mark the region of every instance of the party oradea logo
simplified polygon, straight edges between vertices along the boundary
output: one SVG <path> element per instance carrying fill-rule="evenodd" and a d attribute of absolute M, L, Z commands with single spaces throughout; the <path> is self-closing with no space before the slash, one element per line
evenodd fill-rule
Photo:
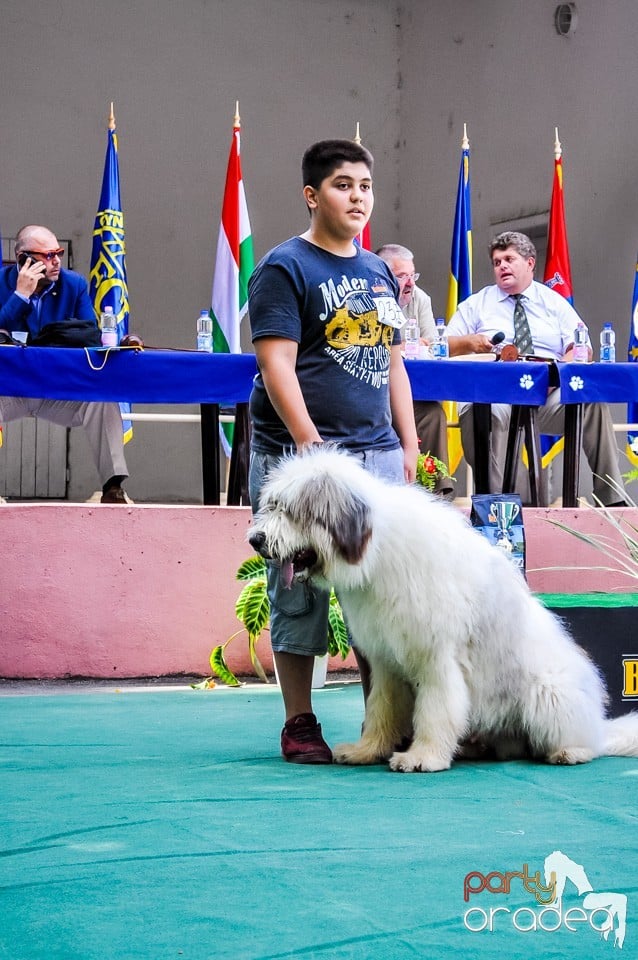
<path fill-rule="evenodd" d="M 542 871 L 531 872 L 526 862 L 521 870 L 481 872 L 472 870 L 464 878 L 464 902 L 469 905 L 463 916 L 464 927 L 472 933 L 495 934 L 511 929 L 528 934 L 535 932 L 555 933 L 561 930 L 587 937 L 601 938 L 622 949 L 626 932 L 627 897 L 623 893 L 594 891 L 583 866 L 572 860 L 560 851 L 555 851 L 545 858 Z M 530 894 L 530 904 L 513 909 L 507 905 L 506 898 L 512 893 L 519 901 L 521 890 Z"/>

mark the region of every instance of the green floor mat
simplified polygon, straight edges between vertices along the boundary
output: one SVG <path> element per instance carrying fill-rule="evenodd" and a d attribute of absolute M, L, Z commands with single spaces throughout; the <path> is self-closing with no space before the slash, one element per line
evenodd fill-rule
<path fill-rule="evenodd" d="M 462 763 L 441 774 L 394 775 L 386 768 L 304 767 L 284 763 L 278 755 L 282 708 L 277 689 L 246 687 L 238 690 L 95 693 L 0 698 L 0 789 L 2 825 L 0 859 L 0 957 L 15 960 L 154 960 L 226 958 L 234 960 L 407 960 L 411 958 L 589 958 L 638 955 L 637 787 L 638 760 L 604 759 L 574 769 L 525 763 Z M 315 706 L 328 742 L 355 739 L 363 717 L 360 687 L 346 683 L 315 692 Z M 547 910 L 537 897 L 546 858 L 558 850 L 559 875 L 567 879 L 560 907 Z M 609 920 L 614 927 L 606 939 L 600 929 Z M 624 937 L 621 955 L 613 944 Z M 626 929 L 621 923 L 626 897 Z"/>

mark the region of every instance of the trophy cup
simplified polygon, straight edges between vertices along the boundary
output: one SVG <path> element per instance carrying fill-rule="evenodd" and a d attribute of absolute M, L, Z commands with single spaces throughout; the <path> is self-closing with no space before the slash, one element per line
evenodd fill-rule
<path fill-rule="evenodd" d="M 510 528 L 520 512 L 520 506 L 514 501 L 504 501 L 492 502 L 490 505 L 490 519 L 494 518 L 497 525 L 497 529 L 495 541 L 495 545 L 500 547 L 509 553 L 513 552 L 514 546 L 514 539 Z"/>

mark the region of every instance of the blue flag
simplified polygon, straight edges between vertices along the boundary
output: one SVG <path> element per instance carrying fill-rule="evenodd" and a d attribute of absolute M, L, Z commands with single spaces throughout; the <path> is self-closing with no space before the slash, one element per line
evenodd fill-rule
<path fill-rule="evenodd" d="M 125 230 L 120 195 L 118 151 L 112 104 L 101 193 L 93 231 L 93 241 L 89 279 L 89 292 L 98 319 L 106 306 L 111 306 L 117 319 L 119 340 L 128 333 L 129 306 L 125 254 Z M 133 433 L 131 420 L 123 420 L 124 443 L 130 440 Z M 124 414 L 130 413 L 130 404 L 121 402 L 120 407 Z"/>
<path fill-rule="evenodd" d="M 448 295 L 446 319 L 449 320 L 461 302 L 472 294 L 472 234 L 471 211 L 470 170 L 469 164 L 470 149 L 466 131 L 464 127 L 464 133 L 456 201 L 451 252 L 451 263 L 448 284 Z"/>
<path fill-rule="evenodd" d="M 632 309 L 628 348 L 628 362 L 638 362 L 638 261 L 635 270 L 632 304 Z M 638 466 L 638 430 L 628 430 L 626 453 L 633 466 Z M 628 424 L 638 424 L 638 402 L 628 402 Z"/>
<path fill-rule="evenodd" d="M 470 147 L 465 124 L 461 148 L 461 156 L 452 239 L 446 318 L 449 321 L 460 303 L 472 294 L 472 238 L 470 172 Z M 458 467 L 463 455 L 460 430 L 458 426 L 448 426 L 448 456 L 450 472 L 454 473 Z M 443 402 L 443 407 L 449 424 L 458 424 L 457 402 Z"/>

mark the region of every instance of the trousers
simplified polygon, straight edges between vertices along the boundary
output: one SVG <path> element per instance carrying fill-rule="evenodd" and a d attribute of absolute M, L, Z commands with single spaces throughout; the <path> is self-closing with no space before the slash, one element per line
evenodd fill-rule
<path fill-rule="evenodd" d="M 609 406 L 605 403 L 583 404 L 583 449 L 593 475 L 593 493 L 605 505 L 617 502 L 624 487 L 618 460 L 618 450 Z M 511 408 L 504 404 L 492 404 L 491 437 L 489 464 L 489 480 L 490 492 L 499 494 L 502 490 Z M 546 404 L 537 409 L 538 432 L 549 435 L 561 435 L 564 431 L 564 407 L 560 402 L 560 391 L 554 390 L 548 396 Z M 474 439 L 472 409 L 472 404 L 459 404 L 459 417 L 464 453 L 467 461 L 474 469 Z M 516 479 L 516 490 L 524 502 L 529 499 L 527 475 L 520 464 Z M 608 480 L 608 476 L 617 490 Z"/>
<path fill-rule="evenodd" d="M 83 426 L 93 454 L 97 471 L 103 484 L 113 476 L 128 477 L 128 470 L 124 454 L 122 423 L 119 405 L 113 402 L 84 402 L 12 397 L 0 397 L 0 422 L 9 422 L 31 416 L 43 419 L 65 427 Z"/>
<path fill-rule="evenodd" d="M 267 592 L 270 604 L 270 629 L 272 650 L 276 652 L 285 652 L 305 656 L 320 656 L 326 653 L 328 644 L 328 617 L 330 592 L 308 582 L 293 582 L 288 590 L 281 585 L 279 565 L 267 562 Z M 351 454 L 360 460 L 365 469 L 390 482 L 400 484 L 404 482 L 404 464 L 402 448 L 391 450 L 372 450 Z M 250 497 L 254 512 L 258 513 L 259 501 L 259 492 L 269 473 L 280 462 L 280 457 L 252 450 L 250 455 L 249 482 Z"/>

